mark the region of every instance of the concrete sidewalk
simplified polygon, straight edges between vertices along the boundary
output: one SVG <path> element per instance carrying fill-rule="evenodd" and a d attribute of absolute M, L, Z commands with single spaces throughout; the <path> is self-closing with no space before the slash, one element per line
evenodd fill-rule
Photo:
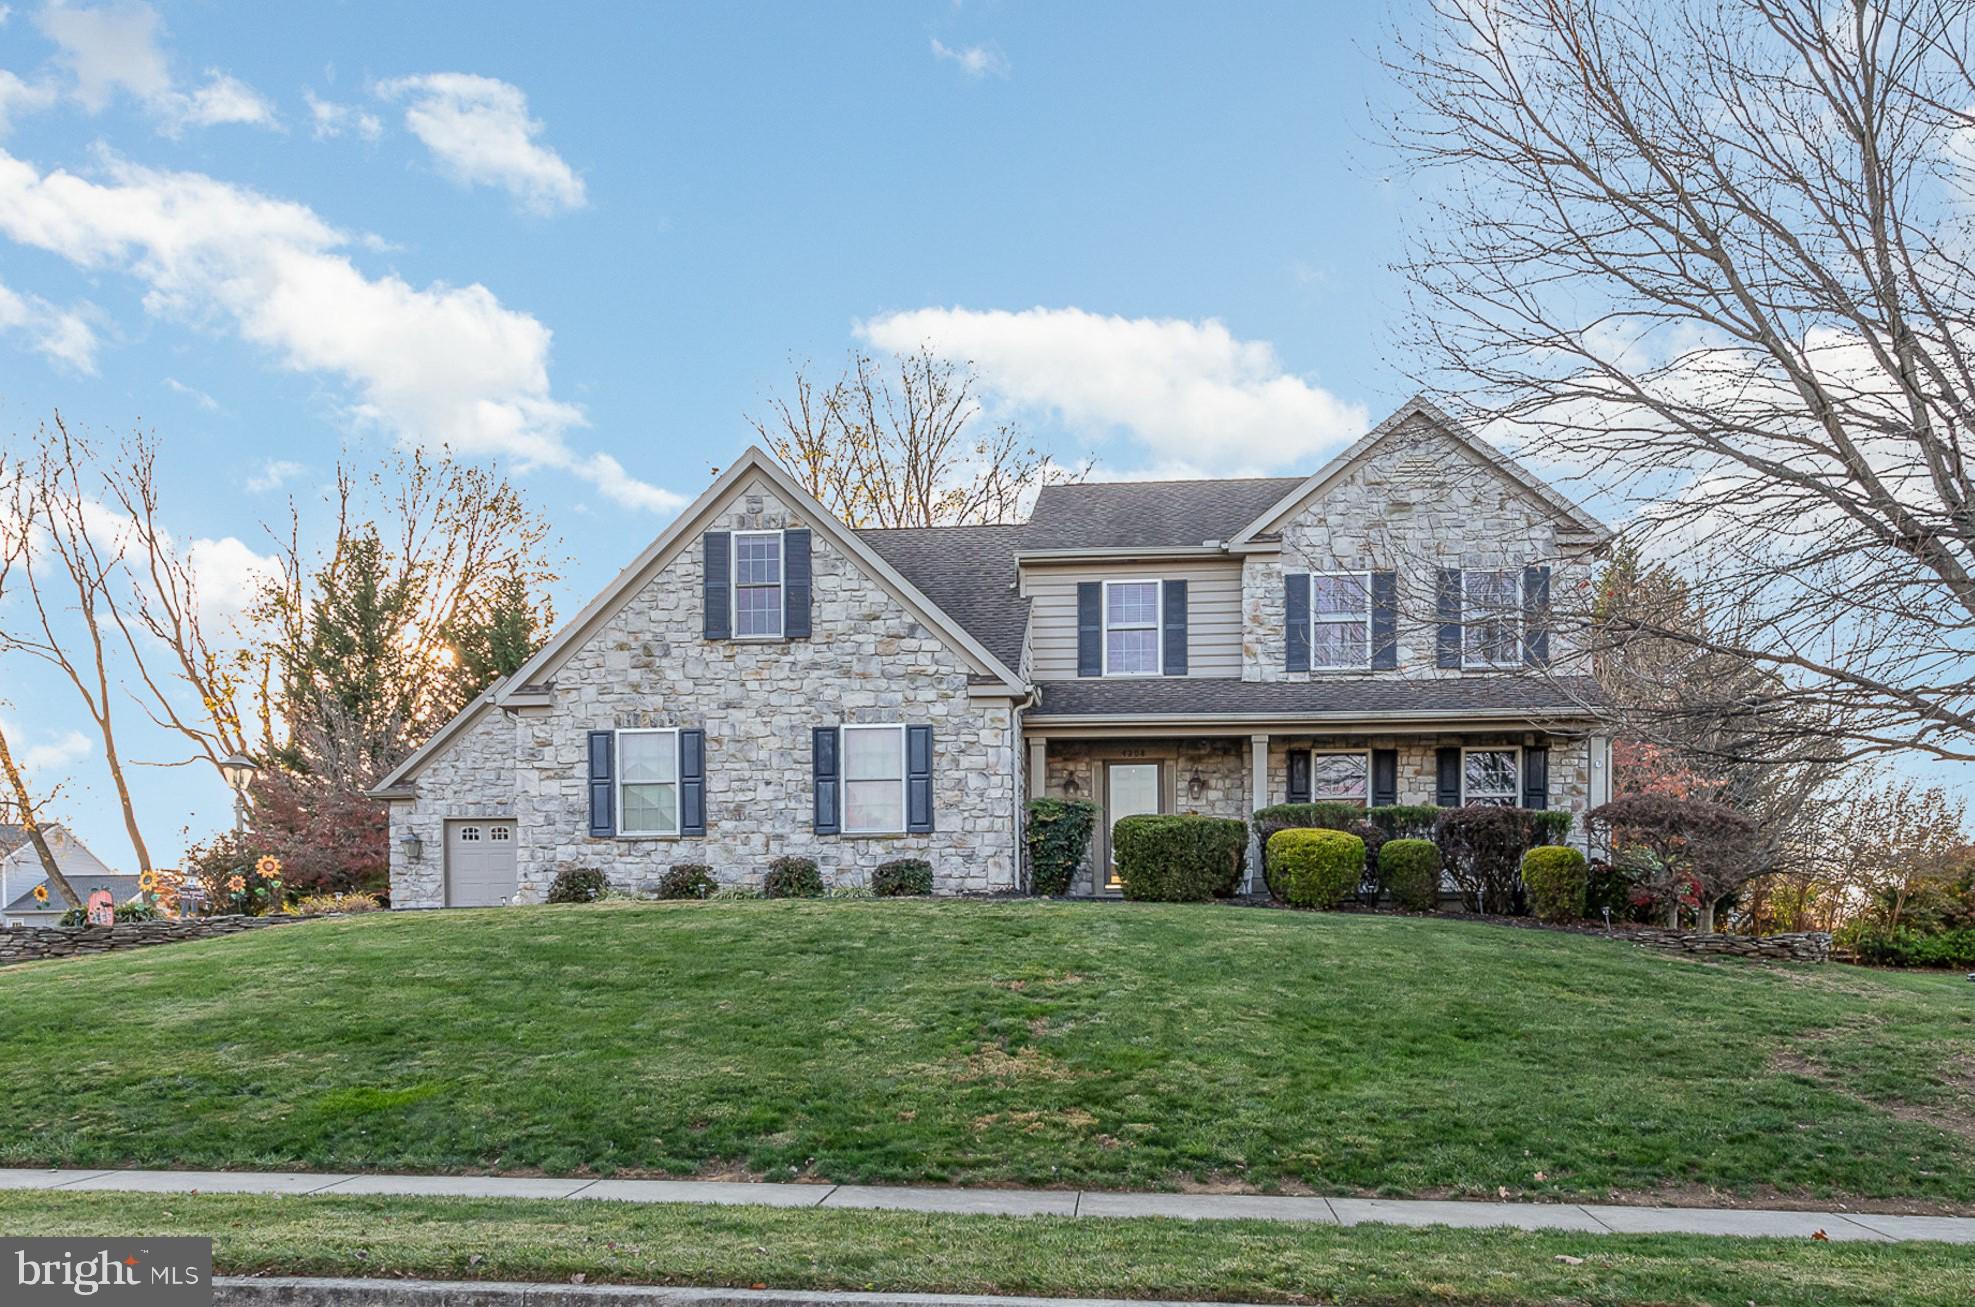
<path fill-rule="evenodd" d="M 748 1183 L 682 1180 L 592 1180 L 525 1177 L 131 1170 L 0 1170 L 0 1190 L 244 1193 L 283 1195 L 382 1195 L 719 1204 L 1091 1218 L 1158 1217 L 1187 1220 L 1253 1219 L 1349 1226 L 1370 1223 L 1613 1233 L 1673 1233 L 1804 1238 L 1821 1231 L 1829 1240 L 1884 1242 L 1923 1240 L 1975 1245 L 1975 1217 L 1898 1216 L 1851 1212 L 1467 1201 L 1439 1201 L 1059 1190 Z"/>

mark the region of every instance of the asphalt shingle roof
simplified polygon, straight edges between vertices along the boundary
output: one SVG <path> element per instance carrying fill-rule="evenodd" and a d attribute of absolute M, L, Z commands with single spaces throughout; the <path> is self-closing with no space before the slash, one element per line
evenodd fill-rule
<path fill-rule="evenodd" d="M 138 877 L 130 875 L 80 875 L 70 874 L 69 878 L 71 886 L 86 899 L 94 890 L 101 888 L 110 890 L 118 904 L 139 893 Z M 67 905 L 50 886 L 50 900 L 45 906 L 36 902 L 31 887 L 0 911 L 11 913 L 66 910 Z"/>
<path fill-rule="evenodd" d="M 1027 529 L 1024 524 L 858 530 L 858 537 L 1013 671 L 1019 671 L 1029 602 L 1015 593 L 1016 567 L 1014 556 Z"/>
<path fill-rule="evenodd" d="M 1394 679 L 1319 679 L 1303 682 L 1266 682 L 1197 678 L 1089 679 L 1041 683 L 1039 704 L 1026 714 L 1031 720 L 1045 720 L 1051 716 L 1280 713 L 1394 715 L 1489 710 L 1584 716 L 1601 702 L 1595 682 L 1587 677 L 1508 676 Z"/>
<path fill-rule="evenodd" d="M 1062 484 L 1042 488 L 1028 523 L 1022 549 L 1050 549 L 1191 546 L 1231 538 L 1305 481 L 1301 476 L 1240 479 Z"/>

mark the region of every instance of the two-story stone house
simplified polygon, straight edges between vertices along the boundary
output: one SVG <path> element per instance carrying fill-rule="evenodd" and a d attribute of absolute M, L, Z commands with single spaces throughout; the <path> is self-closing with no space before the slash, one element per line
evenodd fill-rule
<path fill-rule="evenodd" d="M 707 863 L 725 883 L 756 882 L 774 855 L 810 855 L 839 883 L 857 883 L 888 858 L 926 857 L 943 894 L 1020 889 L 1024 800 L 1042 794 L 1093 800 L 1103 815 L 1081 889 L 1102 892 L 1110 878 L 1109 827 L 1125 814 L 1178 811 L 1242 817 L 1271 802 L 1334 799 L 1373 804 L 1496 802 L 1584 810 L 1603 800 L 1609 768 L 1593 690 L 1551 610 L 1582 607 L 1607 528 L 1423 400 L 1414 400 L 1309 477 L 1062 485 L 1045 488 L 1025 524 L 854 531 L 832 517 L 764 452 L 750 448 L 518 673 L 489 689 L 380 784 L 391 810 L 393 903 L 404 908 L 539 900 L 560 868 L 594 865 L 621 887 L 649 887 L 674 863 Z"/>

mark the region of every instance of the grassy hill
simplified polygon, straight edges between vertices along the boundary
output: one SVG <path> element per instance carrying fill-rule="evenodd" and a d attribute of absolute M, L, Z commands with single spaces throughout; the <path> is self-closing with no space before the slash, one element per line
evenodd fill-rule
<path fill-rule="evenodd" d="M 1687 1195 L 1711 1187 L 1757 1198 L 1920 1198 L 1975 1211 L 1975 985 L 1956 977 L 1693 962 L 1598 939 L 1446 921 L 1148 905 L 839 901 L 591 906 L 386 915 L 0 971 L 0 1163 L 345 1169 L 747 1174 L 773 1179 L 1279 1188 L 1423 1195 Z"/>

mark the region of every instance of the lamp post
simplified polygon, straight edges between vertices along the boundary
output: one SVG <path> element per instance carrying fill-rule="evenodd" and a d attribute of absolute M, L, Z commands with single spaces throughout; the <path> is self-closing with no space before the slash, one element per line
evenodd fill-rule
<path fill-rule="evenodd" d="M 247 805 L 247 791 L 259 769 L 258 765 L 243 752 L 236 752 L 219 762 L 218 766 L 224 780 L 234 792 L 235 837 L 244 836 Z"/>

